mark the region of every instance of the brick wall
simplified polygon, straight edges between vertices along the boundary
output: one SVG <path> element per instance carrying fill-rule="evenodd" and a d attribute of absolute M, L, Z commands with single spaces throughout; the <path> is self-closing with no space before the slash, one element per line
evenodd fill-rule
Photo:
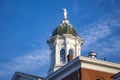
<path fill-rule="evenodd" d="M 115 74 L 108 73 L 106 72 L 104 72 L 93 70 L 82 68 L 74 72 L 62 79 L 63 80 L 114 80 L 111 78 L 109 78 Z"/>
<path fill-rule="evenodd" d="M 83 68 L 81 70 L 81 80 L 114 80 L 110 78 L 113 74 L 99 71 L 92 70 Z"/>

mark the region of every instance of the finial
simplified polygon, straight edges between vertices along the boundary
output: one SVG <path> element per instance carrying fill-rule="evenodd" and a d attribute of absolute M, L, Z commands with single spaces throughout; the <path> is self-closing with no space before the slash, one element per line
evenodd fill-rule
<path fill-rule="evenodd" d="M 62 8 L 63 13 L 64 17 L 64 19 L 67 19 L 67 12 L 66 8 Z"/>

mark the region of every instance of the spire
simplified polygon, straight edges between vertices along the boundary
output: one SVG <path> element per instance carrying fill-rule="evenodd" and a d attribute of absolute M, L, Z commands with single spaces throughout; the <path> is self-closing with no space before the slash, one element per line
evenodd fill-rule
<path fill-rule="evenodd" d="M 69 25 L 69 21 L 67 19 L 67 12 L 66 8 L 62 8 L 63 13 L 64 17 L 62 21 L 62 23 L 68 23 Z"/>

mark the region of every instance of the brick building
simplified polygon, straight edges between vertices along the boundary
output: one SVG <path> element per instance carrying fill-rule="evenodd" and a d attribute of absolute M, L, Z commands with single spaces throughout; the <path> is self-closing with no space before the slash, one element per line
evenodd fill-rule
<path fill-rule="evenodd" d="M 90 52 L 88 56 L 88 57 L 81 56 L 81 47 L 83 43 L 83 39 L 79 36 L 74 28 L 69 22 L 67 18 L 67 13 L 66 9 L 63 9 L 64 15 L 64 17 L 61 24 L 54 30 L 52 35 L 48 40 L 47 42 L 50 48 L 51 53 L 50 54 L 50 67 L 48 72 L 48 76 L 44 79 L 47 80 L 114 80 L 110 77 L 119 72 L 120 72 L 120 64 L 110 62 L 102 60 L 97 59 L 97 53 L 95 52 Z"/>
<path fill-rule="evenodd" d="M 120 73 L 118 74 L 116 73 L 120 72 L 120 64 L 110 62 L 102 60 L 97 59 L 97 53 L 95 52 L 90 52 L 88 55 L 88 57 L 81 56 L 81 47 L 83 44 L 83 39 L 79 36 L 74 28 L 70 23 L 67 18 L 67 11 L 68 10 L 64 9 L 63 10 L 64 17 L 61 24 L 53 31 L 52 36 L 47 40 L 48 46 L 49 44 L 50 54 L 50 64 L 47 77 L 46 78 L 42 78 L 40 77 L 27 74 L 21 73 L 15 73 L 15 74 L 12 80 L 120 80 Z"/>

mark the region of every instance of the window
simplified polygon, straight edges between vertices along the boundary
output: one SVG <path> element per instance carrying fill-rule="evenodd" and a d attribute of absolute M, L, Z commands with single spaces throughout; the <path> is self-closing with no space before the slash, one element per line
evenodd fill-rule
<path fill-rule="evenodd" d="M 73 54 L 73 50 L 69 49 L 69 54 Z"/>
<path fill-rule="evenodd" d="M 64 63 L 65 61 L 65 49 L 61 49 L 60 52 L 60 62 Z"/>
<path fill-rule="evenodd" d="M 68 58 L 68 62 L 71 62 L 69 61 L 73 60 L 73 50 L 71 49 L 69 49 L 69 53 L 67 57 Z"/>
<path fill-rule="evenodd" d="M 97 76 L 96 79 L 97 80 L 106 80 L 101 76 Z"/>

